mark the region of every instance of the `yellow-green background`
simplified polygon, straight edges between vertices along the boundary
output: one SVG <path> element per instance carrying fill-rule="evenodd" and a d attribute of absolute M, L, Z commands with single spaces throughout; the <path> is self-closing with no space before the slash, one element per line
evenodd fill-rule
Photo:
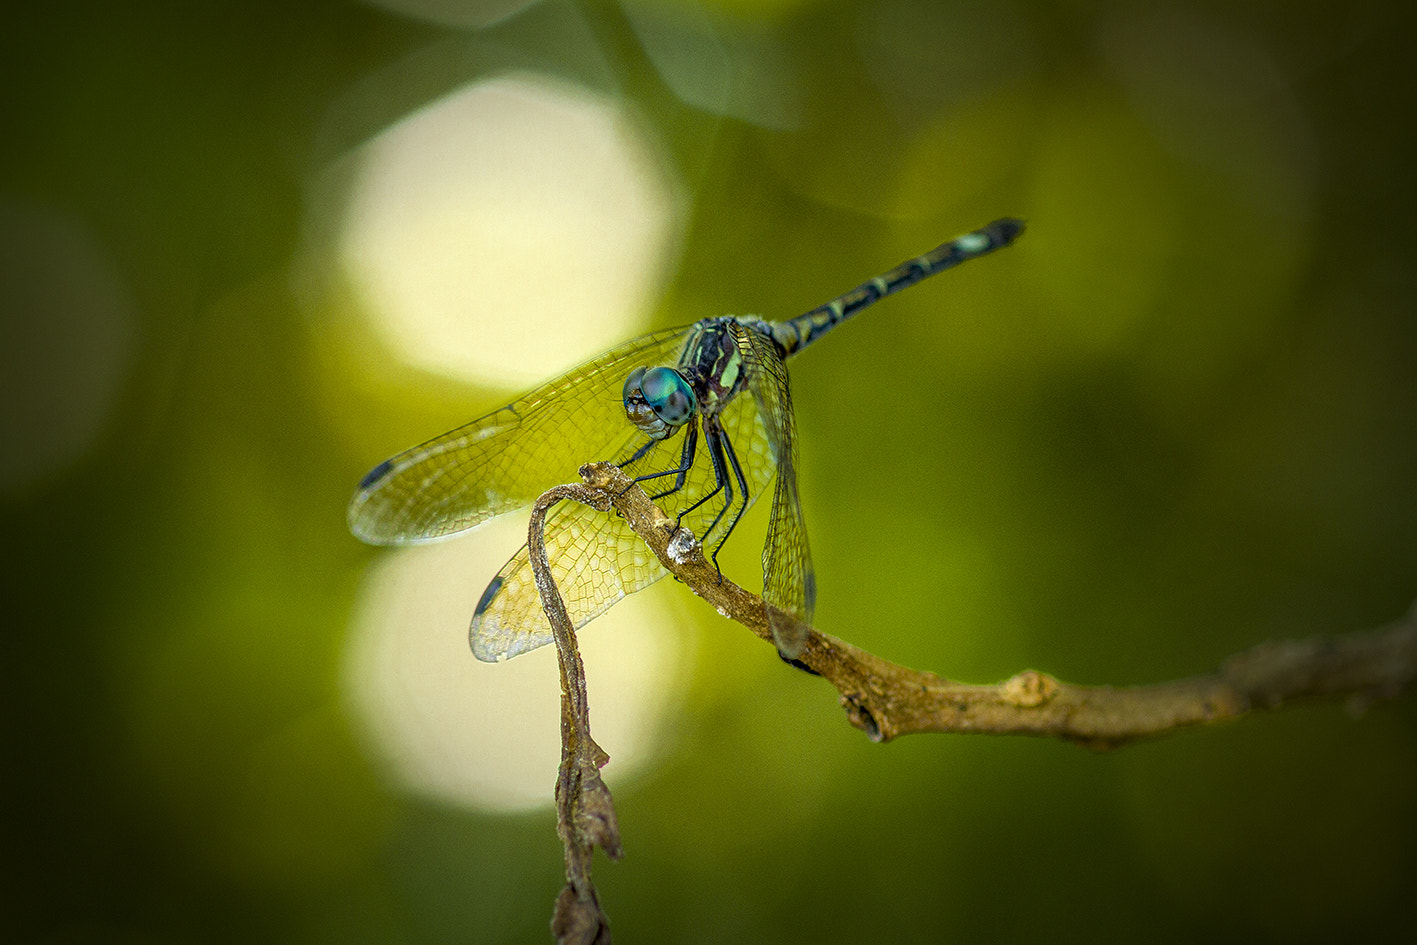
<path fill-rule="evenodd" d="M 1201 672 L 1259 640 L 1378 626 L 1417 597 L 1417 283 L 1410 13 L 1398 2 L 720 2 L 706 5 L 718 28 L 772 67 L 741 113 L 792 113 L 777 127 L 678 108 L 631 69 L 625 89 L 688 189 L 689 211 L 674 282 L 657 307 L 657 326 L 735 310 L 789 316 L 950 235 L 1008 213 L 1031 223 L 1016 247 L 876 309 L 793 363 L 804 489 L 820 581 L 822 628 L 901 662 L 980 683 L 1032 666 L 1074 681 L 1130 684 Z M 344 531 L 351 486 L 375 459 L 514 393 L 405 379 L 407 398 L 373 395 L 294 287 L 312 181 L 350 146 L 481 69 L 463 47 L 492 42 L 501 61 L 601 83 L 569 5 L 538 9 L 535 29 L 451 30 L 350 2 L 61 3 L 7 15 L 0 44 L 0 198 L 79 219 L 112 255 L 138 324 L 116 407 L 83 457 L 4 496 L 3 937 L 20 942 L 543 942 L 561 859 L 549 813 L 496 819 L 410 798 L 386 783 L 353 730 L 338 671 L 356 586 L 373 555 Z M 1417 721 L 1410 698 L 1354 717 L 1337 706 L 1304 707 L 1102 755 L 1039 740 L 923 736 L 880 747 L 846 726 L 826 685 L 777 665 L 767 646 L 707 643 L 677 683 L 684 693 L 672 755 L 615 789 L 628 856 L 595 874 L 622 942 L 1013 941 L 1379 941 L 1409 926 L 1417 857 Z M 5 386 L 7 423 L 37 422 L 25 411 L 65 392 L 23 372 Z M 380 93 L 332 138 L 328 115 L 378 73 Z M 12 353 L 54 298 L 2 312 Z M 704 641 L 746 633 L 688 602 Z M 689 4 L 643 2 L 641 17 Z"/>

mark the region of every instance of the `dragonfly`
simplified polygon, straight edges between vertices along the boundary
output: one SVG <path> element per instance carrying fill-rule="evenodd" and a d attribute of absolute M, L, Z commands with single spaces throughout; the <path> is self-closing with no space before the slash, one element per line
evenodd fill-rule
<path fill-rule="evenodd" d="M 1007 217 L 960 236 L 788 321 L 769 321 L 753 316 L 721 316 L 647 334 L 613 349 L 494 411 L 379 463 L 360 482 L 347 513 L 353 535 L 373 545 L 405 545 L 449 537 L 527 505 L 556 484 L 574 480 L 580 465 L 597 460 L 614 462 L 657 500 L 669 499 L 677 505 L 677 525 L 696 537 L 714 561 L 748 508 L 771 487 L 773 496 L 762 559 L 763 591 L 775 643 L 784 660 L 800 655 L 815 608 L 816 584 L 797 484 L 797 439 L 786 361 L 843 322 L 876 302 L 937 273 L 1009 245 L 1024 231 L 1023 222 Z M 668 573 L 620 516 L 564 502 L 548 515 L 543 536 L 553 575 L 576 629 Z M 505 660 L 552 642 L 525 544 L 492 579 L 475 607 L 468 638 L 475 657 L 488 663 Z"/>

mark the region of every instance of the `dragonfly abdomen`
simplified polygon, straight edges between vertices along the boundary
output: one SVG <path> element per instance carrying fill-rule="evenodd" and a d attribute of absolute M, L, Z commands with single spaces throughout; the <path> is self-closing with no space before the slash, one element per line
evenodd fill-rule
<path fill-rule="evenodd" d="M 956 238 L 919 257 L 906 261 L 893 269 L 818 307 L 787 321 L 768 323 L 773 338 L 788 356 L 810 344 L 837 325 L 880 300 L 928 277 L 1011 244 L 1024 231 L 1024 222 L 1011 218 L 1001 218 L 980 229 Z"/>

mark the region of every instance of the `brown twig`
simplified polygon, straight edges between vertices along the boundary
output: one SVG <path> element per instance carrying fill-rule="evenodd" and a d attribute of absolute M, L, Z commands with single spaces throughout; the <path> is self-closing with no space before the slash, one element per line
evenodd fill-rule
<path fill-rule="evenodd" d="M 564 846 L 567 882 L 556 900 L 551 931 L 562 945 L 610 945 L 609 920 L 602 910 L 590 874 L 590 865 L 596 845 L 614 860 L 622 855 L 616 815 L 610 792 L 598 773 L 609 757 L 591 738 L 585 675 L 574 631 L 562 598 L 550 574 L 543 538 L 546 511 L 559 500 L 572 499 L 609 513 L 610 502 L 605 492 L 572 483 L 548 490 L 533 505 L 529 533 L 530 558 L 538 589 L 557 647 L 561 681 L 561 712 L 562 754 L 555 791 L 559 834 Z"/>
<path fill-rule="evenodd" d="M 1397 695 L 1417 677 L 1417 612 L 1417 607 L 1389 628 L 1330 637 L 1267 643 L 1231 657 L 1214 673 L 1160 684 L 1122 688 L 1073 685 L 1029 669 L 995 685 L 968 685 L 900 666 L 812 629 L 795 663 L 829 681 L 838 691 L 849 721 L 877 742 L 923 732 L 1013 734 L 1054 737 L 1102 749 L 1313 697 L 1346 697 L 1360 705 Z M 560 485 L 543 494 L 533 506 L 529 537 L 531 563 L 558 649 L 562 687 L 562 756 L 556 788 L 558 830 L 565 848 L 567 882 L 557 899 L 551 930 L 563 945 L 610 945 L 609 926 L 589 874 L 595 846 L 617 859 L 622 853 L 613 800 L 598 771 L 609 759 L 590 736 L 587 690 L 574 630 L 549 570 L 543 537 L 546 512 L 564 498 L 621 514 L 666 568 L 728 618 L 740 622 L 765 641 L 773 642 L 768 604 L 720 575 L 692 535 L 680 529 L 616 466 L 599 462 L 581 468 L 584 484 Z"/>
<path fill-rule="evenodd" d="M 1417 677 L 1417 612 L 1417 608 L 1387 628 L 1332 637 L 1266 643 L 1232 657 L 1214 673 L 1154 685 L 1122 687 L 1072 685 L 1030 669 L 996 685 L 967 685 L 903 667 L 812 629 L 798 662 L 836 687 L 850 722 L 876 741 L 922 732 L 1013 734 L 1056 737 L 1098 748 L 1110 748 L 1194 725 L 1232 719 L 1257 709 L 1272 709 L 1294 700 L 1316 697 L 1347 697 L 1361 704 L 1396 695 Z M 771 643 L 768 604 L 724 578 L 705 559 L 699 546 L 681 531 L 619 469 L 609 464 L 591 464 L 581 469 L 582 478 L 620 513 L 654 552 L 666 568 L 719 611 Z"/>

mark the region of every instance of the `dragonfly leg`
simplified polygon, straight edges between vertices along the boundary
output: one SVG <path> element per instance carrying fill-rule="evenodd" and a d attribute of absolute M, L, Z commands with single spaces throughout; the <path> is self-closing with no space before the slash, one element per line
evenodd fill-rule
<path fill-rule="evenodd" d="M 648 497 L 654 501 L 679 491 L 683 486 L 688 472 L 692 467 L 696 456 L 697 440 L 697 426 L 690 426 L 686 435 L 679 466 L 659 472 L 633 477 L 633 483 L 640 483 L 671 475 L 676 477 L 673 487 Z M 652 440 L 641 449 L 626 463 L 633 462 L 646 454 L 650 448 L 660 441 Z"/>
<path fill-rule="evenodd" d="M 638 478 L 636 482 L 668 475 L 672 473 L 676 476 L 671 488 L 651 496 L 651 499 L 656 501 L 681 490 L 685 484 L 687 473 L 693 466 L 696 456 L 698 436 L 698 429 L 697 424 L 693 424 L 687 429 L 679 467 L 661 473 Z"/>
<path fill-rule="evenodd" d="M 705 418 L 705 440 L 708 447 L 716 484 L 715 488 L 704 495 L 692 504 L 679 512 L 676 525 L 687 515 L 726 490 L 727 494 L 724 507 L 703 531 L 700 539 L 705 539 L 717 525 L 732 500 L 733 492 L 728 477 L 720 441 L 723 435 L 721 427 Z"/>
<path fill-rule="evenodd" d="M 735 503 L 734 480 L 738 486 L 737 510 L 733 515 L 725 533 L 716 543 L 710 557 L 721 580 L 722 573 L 717 560 L 718 554 L 744 512 L 749 502 L 750 491 L 730 439 L 719 424 L 705 421 L 705 438 L 708 445 L 717 487 L 680 513 L 680 518 L 702 505 L 720 493 L 724 493 L 723 506 L 704 530 L 701 539 L 706 541 Z M 728 471 L 731 466 L 733 473 L 733 482 L 729 478 Z"/>
<path fill-rule="evenodd" d="M 718 541 L 710 557 L 719 573 L 721 581 L 721 569 L 719 569 L 717 558 L 719 553 L 745 512 L 749 502 L 750 491 L 731 440 L 723 430 L 719 427 L 717 440 L 721 441 L 721 448 L 727 459 L 740 489 L 741 500 L 722 537 Z M 728 497 L 723 510 L 720 514 L 719 519 L 733 502 L 731 487 L 727 489 Z"/>
<path fill-rule="evenodd" d="M 660 441 L 651 437 L 648 441 L 626 460 L 620 461 L 615 464 L 623 469 L 642 458 Z"/>

